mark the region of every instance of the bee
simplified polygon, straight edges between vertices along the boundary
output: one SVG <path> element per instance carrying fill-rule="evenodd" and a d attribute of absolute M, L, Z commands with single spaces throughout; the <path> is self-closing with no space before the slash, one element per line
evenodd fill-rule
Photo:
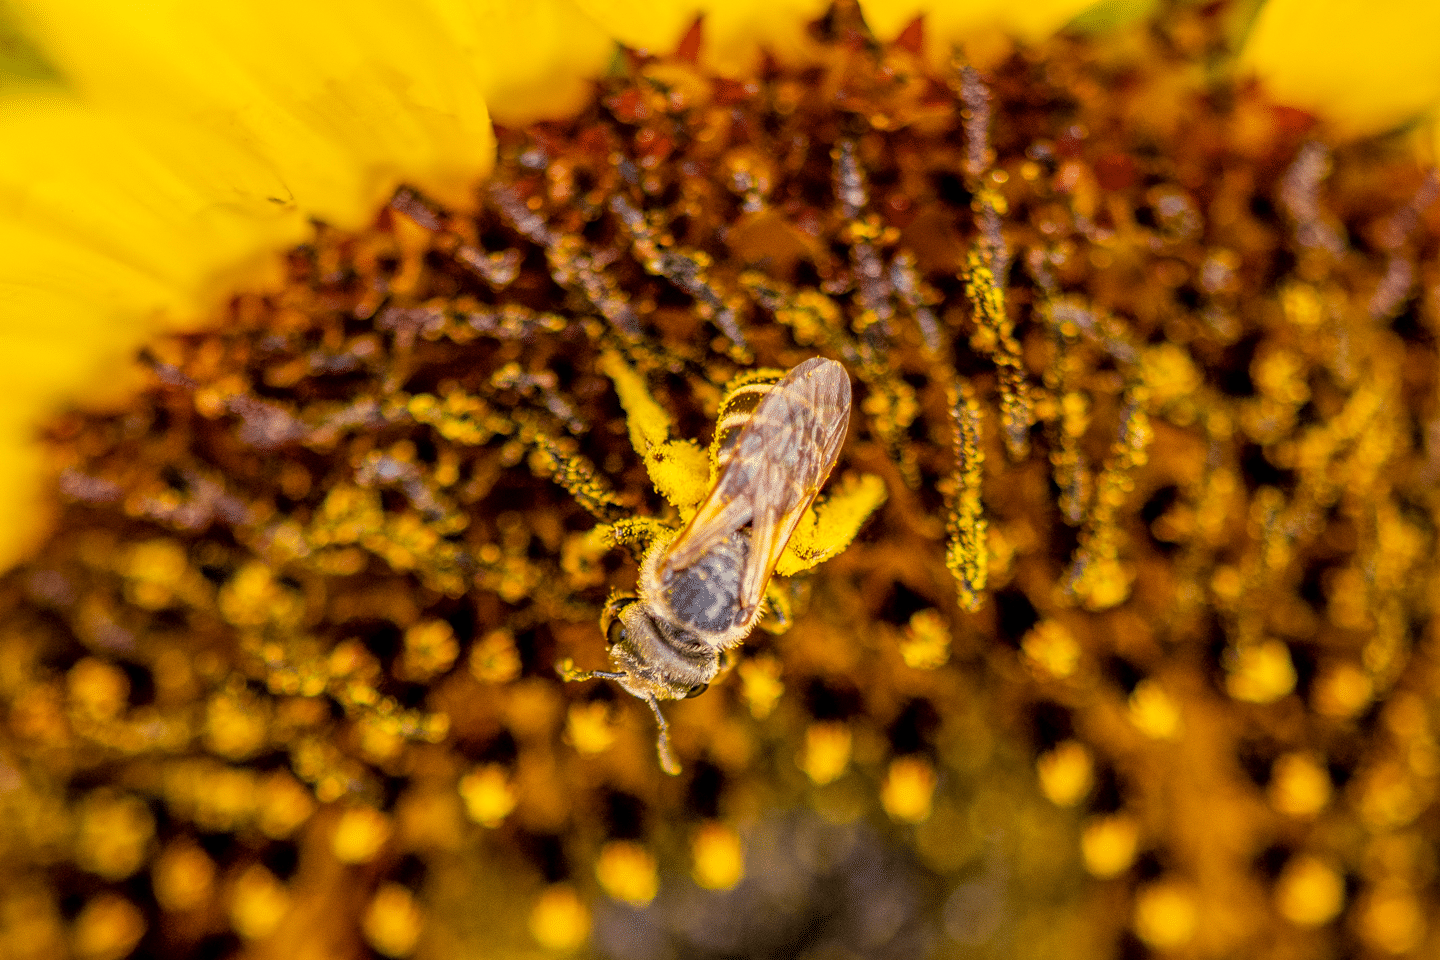
<path fill-rule="evenodd" d="M 652 708 L 659 727 L 657 748 L 663 770 L 674 775 L 680 771 L 669 745 L 668 727 L 658 701 L 691 698 L 703 693 L 721 669 L 723 653 L 741 643 L 761 618 L 767 585 L 796 527 L 832 471 L 847 432 L 851 407 L 851 385 L 843 365 L 829 359 L 811 358 L 781 376 L 754 376 L 730 391 L 721 404 L 712 451 L 714 483 L 682 530 L 656 529 L 642 557 L 636 594 L 612 594 L 600 618 L 614 671 L 560 670 L 565 680 L 611 679 Z"/>

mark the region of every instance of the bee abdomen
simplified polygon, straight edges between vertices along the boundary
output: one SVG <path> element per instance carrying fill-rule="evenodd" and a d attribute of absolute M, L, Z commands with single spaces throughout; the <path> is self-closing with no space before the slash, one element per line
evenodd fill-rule
<path fill-rule="evenodd" d="M 777 370 L 761 370 L 746 376 L 743 380 L 732 385 L 721 403 L 716 424 L 714 440 L 711 447 L 712 463 L 719 467 L 728 460 L 741 433 L 751 419 L 754 412 L 764 398 L 784 376 L 785 372 Z"/>

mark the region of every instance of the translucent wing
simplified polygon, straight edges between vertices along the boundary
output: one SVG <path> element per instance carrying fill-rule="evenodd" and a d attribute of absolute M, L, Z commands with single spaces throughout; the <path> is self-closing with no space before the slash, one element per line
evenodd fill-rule
<path fill-rule="evenodd" d="M 732 555 L 736 552 L 732 537 L 749 523 L 751 531 L 738 590 L 739 610 L 736 626 L 752 626 L 768 580 L 797 523 L 831 472 L 846 434 L 851 404 L 849 376 L 838 362 L 815 357 L 795 367 L 763 396 L 734 442 L 719 455 L 721 467 L 716 482 L 687 525 L 661 556 L 657 572 L 663 585 L 678 573 L 702 562 L 719 547 Z"/>

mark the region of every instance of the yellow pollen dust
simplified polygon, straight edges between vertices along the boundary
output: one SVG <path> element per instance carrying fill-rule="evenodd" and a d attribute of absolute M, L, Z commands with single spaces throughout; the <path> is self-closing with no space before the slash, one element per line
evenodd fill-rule
<path fill-rule="evenodd" d="M 933 766 L 924 758 L 912 756 L 896 758 L 891 764 L 880 790 L 881 804 L 892 819 L 910 823 L 921 823 L 930 816 L 936 782 L 936 774 Z"/>
<path fill-rule="evenodd" d="M 1176 882 L 1163 881 L 1141 889 L 1136 895 L 1132 926 L 1140 940 L 1153 949 L 1160 951 L 1175 950 L 1191 942 L 1198 927 L 1199 913 L 1193 893 L 1186 887 Z"/>
<path fill-rule="evenodd" d="M 424 916 L 412 893 L 403 885 L 388 882 L 376 892 L 364 914 L 361 927 L 366 942 L 381 955 L 393 958 L 406 957 L 413 953 L 423 930 Z"/>
<path fill-rule="evenodd" d="M 1075 740 L 1063 742 L 1037 760 L 1036 768 L 1042 793 L 1054 804 L 1061 807 L 1070 807 L 1081 801 L 1088 793 L 1093 783 L 1094 769 L 1093 759 L 1087 747 Z"/>
<path fill-rule="evenodd" d="M 1345 895 L 1343 878 L 1333 865 L 1315 856 L 1301 855 L 1290 860 L 1285 866 L 1277 883 L 1275 895 L 1277 910 L 1290 922 L 1302 927 L 1317 927 L 1327 923 L 1338 915 L 1344 904 Z"/>
<path fill-rule="evenodd" d="M 1361 937 L 1374 947 L 1391 954 L 1406 954 L 1416 949 L 1424 940 L 1428 925 L 1425 912 L 1412 891 L 1403 887 L 1395 886 L 1382 889 L 1372 894 L 1359 916 L 1359 928 Z"/>
<path fill-rule="evenodd" d="M 1297 678 L 1289 650 L 1284 641 L 1268 640 L 1262 642 L 1244 645 L 1232 651 L 1227 663 L 1226 689 L 1233 699 L 1243 702 L 1262 704 L 1271 703 L 1289 694 L 1294 688 Z"/>
<path fill-rule="evenodd" d="M 1312 696 L 1314 708 L 1323 715 L 1335 719 L 1350 719 L 1357 716 L 1370 705 L 1374 694 L 1374 686 L 1369 676 L 1358 665 L 1343 662 L 1321 673 L 1314 684 Z"/>
<path fill-rule="evenodd" d="M 315 800 L 306 787 L 287 772 L 277 771 L 267 777 L 261 786 L 257 825 L 265 836 L 275 840 L 288 838 L 302 825 L 306 822 L 315 809 Z"/>
<path fill-rule="evenodd" d="M 148 847 L 154 834 L 154 819 L 147 805 L 137 797 L 100 792 L 86 799 L 82 806 L 76 844 L 76 862 L 83 868 L 108 880 L 117 881 L 133 875 L 145 862 Z"/>
<path fill-rule="evenodd" d="M 121 960 L 131 954 L 146 931 L 146 922 L 139 909 L 127 899 L 111 893 L 102 893 L 87 903 L 75 921 L 72 941 L 76 960 Z"/>
<path fill-rule="evenodd" d="M 260 864 L 253 864 L 236 879 L 232 891 L 229 915 L 232 927 L 242 938 L 253 940 L 266 937 L 278 927 L 290 907 L 290 895 L 288 890 L 270 871 Z"/>
<path fill-rule="evenodd" d="M 1128 702 L 1129 717 L 1132 723 L 1140 732 L 1153 739 L 1160 740 L 1175 740 L 1180 734 L 1183 727 L 1179 704 L 1170 696 L 1159 682 L 1149 679 L 1139 681 L 1132 692 Z"/>
<path fill-rule="evenodd" d="M 458 787 L 468 818 L 484 827 L 495 828 L 514 810 L 518 799 L 507 772 L 501 765 L 488 765 L 476 769 L 463 776 Z"/>
<path fill-rule="evenodd" d="M 474 678 L 485 683 L 505 683 L 518 677 L 521 669 L 520 657 L 511 632 L 505 629 L 497 629 L 488 634 L 472 648 L 469 658 L 469 669 Z"/>
<path fill-rule="evenodd" d="M 96 722 L 104 722 L 114 719 L 125 709 L 129 691 L 129 682 L 124 672 L 113 664 L 90 657 L 86 657 L 77 662 L 71 669 L 67 677 L 68 697 L 71 706 L 79 717 Z"/>
<path fill-rule="evenodd" d="M 1271 806 L 1278 812 L 1295 817 L 1309 817 L 1321 811 L 1329 802 L 1333 790 L 1328 772 L 1316 756 L 1304 753 L 1290 753 L 1280 757 L 1274 762 L 1268 794 Z"/>
<path fill-rule="evenodd" d="M 1103 879 L 1115 877 L 1125 872 L 1134 862 L 1139 836 L 1138 826 L 1133 818 L 1124 814 L 1093 817 L 1085 826 L 1081 836 L 1081 850 L 1086 870 L 1093 876 Z"/>
<path fill-rule="evenodd" d="M 167 911 L 178 912 L 194 909 L 206 903 L 212 895 L 216 873 L 215 864 L 202 848 L 191 842 L 181 841 L 167 848 L 151 867 L 152 887 L 159 905 Z"/>
<path fill-rule="evenodd" d="M 805 741 L 798 762 L 800 767 L 814 784 L 823 785 L 834 781 L 844 773 L 850 762 L 852 747 L 852 735 L 848 726 L 841 722 L 827 721 L 810 725 L 806 730 Z"/>
<path fill-rule="evenodd" d="M 549 887 L 538 897 L 530 913 L 529 928 L 533 937 L 540 946 L 556 952 L 568 952 L 576 950 L 586 943 L 589 935 L 591 922 L 590 912 L 573 887 L 566 884 L 557 884 Z"/>
<path fill-rule="evenodd" d="M 648 905 L 658 893 L 658 875 L 656 861 L 652 854 L 639 844 L 628 841 L 612 841 L 603 847 L 597 860 L 595 870 L 600 885 L 612 899 L 640 907 Z"/>
<path fill-rule="evenodd" d="M 429 620 L 408 628 L 404 636 L 403 651 L 398 672 L 401 678 L 413 682 L 424 682 L 448 670 L 453 664 L 460 650 L 451 625 L 443 620 Z"/>
<path fill-rule="evenodd" d="M 349 808 L 343 813 L 335 827 L 331 842 L 331 851 L 341 863 L 353 864 L 367 863 L 377 855 L 389 839 L 392 831 L 392 823 L 387 815 L 371 807 L 362 806 Z"/>
<path fill-rule="evenodd" d="M 576 703 L 571 705 L 567 712 L 565 739 L 581 754 L 593 755 L 602 753 L 612 746 L 616 737 L 616 728 L 612 720 L 610 705 L 602 700 L 591 703 Z"/>
<path fill-rule="evenodd" d="M 1078 642 L 1064 625 L 1054 620 L 1046 620 L 1039 623 L 1026 634 L 1022 641 L 1022 650 L 1028 664 L 1038 675 L 1061 679 L 1071 676 L 1078 665 L 1081 651 Z"/>
<path fill-rule="evenodd" d="M 771 714 L 784 691 L 784 685 L 780 678 L 782 668 L 777 658 L 766 654 L 745 659 L 737 669 L 741 682 L 742 692 L 752 716 L 758 720 L 763 720 Z"/>
<path fill-rule="evenodd" d="M 950 658 L 951 638 L 948 626 L 940 612 L 931 608 L 916 612 L 911 618 L 898 645 L 900 655 L 907 666 L 913 669 L 930 670 L 944 665 Z"/>
<path fill-rule="evenodd" d="M 745 872 L 743 842 L 733 828 L 718 822 L 706 823 L 697 833 L 692 844 L 693 869 L 692 875 L 696 883 L 705 889 L 718 890 L 728 890 L 737 885 L 744 876 Z"/>

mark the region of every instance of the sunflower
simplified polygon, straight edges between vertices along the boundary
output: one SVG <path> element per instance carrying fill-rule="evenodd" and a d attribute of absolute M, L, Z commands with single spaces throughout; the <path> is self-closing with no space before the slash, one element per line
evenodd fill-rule
<path fill-rule="evenodd" d="M 817 932 L 819 952 L 1103 955 L 1115 948 L 1222 955 L 1290 935 L 1403 955 L 1433 944 L 1434 701 L 1414 663 L 1434 654 L 1420 582 L 1435 577 L 1430 416 L 1435 231 L 1432 114 L 1440 100 L 1440 15 L 1429 2 L 789 2 L 765 5 L 553 0 L 529 3 L 163 5 L 141 16 L 91 0 L 12 0 L 0 33 L 0 331 L 13 339 L 0 362 L 0 565 L 21 564 L 1 582 L 0 805 L 16 813 L 0 837 L 0 945 L 22 956 L 325 951 L 390 956 L 804 952 L 797 932 Z M 625 582 L 625 533 L 676 519 L 675 471 L 702 492 L 708 462 L 696 443 L 755 363 L 791 365 L 819 350 L 842 358 L 859 383 L 853 442 L 811 523 L 844 526 L 828 564 L 767 596 L 778 641 L 757 632 L 722 687 L 672 711 L 681 780 L 658 774 L 649 717 L 604 688 L 560 687 L 555 660 L 598 662 L 594 625 L 608 590 Z"/>

